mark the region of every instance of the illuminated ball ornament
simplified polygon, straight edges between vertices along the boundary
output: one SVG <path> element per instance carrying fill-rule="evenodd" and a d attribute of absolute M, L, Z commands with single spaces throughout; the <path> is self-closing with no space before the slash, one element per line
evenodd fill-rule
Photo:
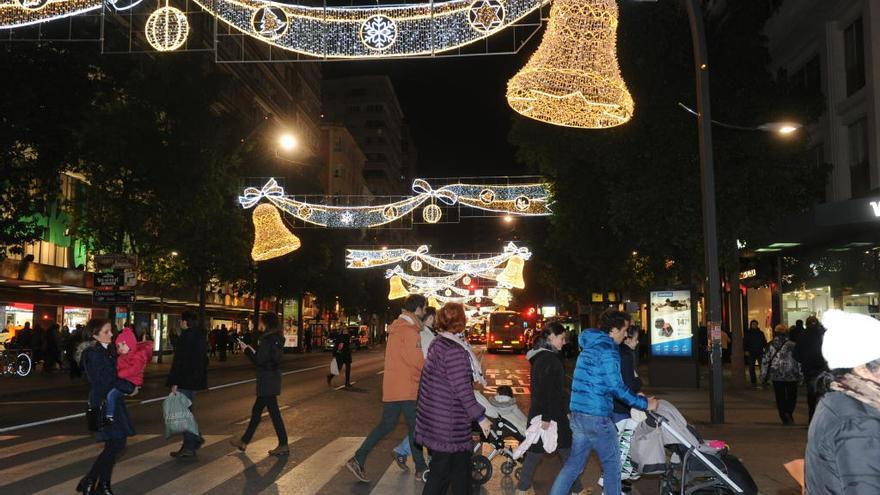
<path fill-rule="evenodd" d="M 442 217 L 442 211 L 440 207 L 435 204 L 427 205 L 423 210 L 422 214 L 425 222 L 432 224 L 439 222 Z"/>
<path fill-rule="evenodd" d="M 508 103 L 516 112 L 533 119 L 561 126 L 584 128 L 607 128 L 624 124 L 632 118 L 634 111 L 633 100 L 620 73 L 616 53 L 618 14 L 617 0 L 554 0 L 551 9 L 548 24 L 541 44 L 525 66 L 508 82 L 507 95 Z"/>
<path fill-rule="evenodd" d="M 414 259 L 409 267 L 415 272 L 420 272 L 423 267 L 423 265 L 421 261 L 417 259 Z"/>
<path fill-rule="evenodd" d="M 277 208 L 267 203 L 262 203 L 254 209 L 252 218 L 254 223 L 255 235 L 251 256 L 256 261 L 262 261 L 282 256 L 298 249 L 301 245 L 300 240 L 292 233 L 285 226 Z"/>
<path fill-rule="evenodd" d="M 145 27 L 145 35 L 148 42 L 155 50 L 164 52 L 175 50 L 183 46 L 189 33 L 189 25 L 186 15 L 180 10 L 174 7 L 169 6 L 166 1 L 166 5 L 156 10 L 148 17 Z"/>
<path fill-rule="evenodd" d="M 468 285 L 470 284 L 472 280 L 470 276 L 465 275 L 461 280 L 464 285 Z"/>

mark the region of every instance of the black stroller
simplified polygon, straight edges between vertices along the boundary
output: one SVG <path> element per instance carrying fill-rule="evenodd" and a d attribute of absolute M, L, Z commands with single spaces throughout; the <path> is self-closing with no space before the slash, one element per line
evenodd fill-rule
<path fill-rule="evenodd" d="M 522 443 L 525 437 L 525 432 L 520 430 L 513 421 L 501 415 L 495 407 L 479 392 L 475 391 L 476 398 L 486 409 L 486 416 L 492 423 L 489 435 L 485 436 L 480 432 L 480 441 L 476 443 L 471 461 L 472 465 L 471 477 L 474 485 L 482 485 L 486 483 L 492 478 L 493 472 L 492 460 L 500 454 L 507 459 L 501 464 L 501 473 L 508 476 L 516 470 L 518 479 L 518 464 L 523 461 L 514 460 L 512 449 L 505 444 L 505 440 L 512 439 Z M 483 455 L 483 444 L 489 444 L 492 450 L 487 455 Z"/>
<path fill-rule="evenodd" d="M 649 427 L 662 428 L 673 436 L 678 442 L 663 445 L 669 454 L 660 481 L 660 491 L 662 495 L 680 495 L 703 494 L 721 495 L 734 494 L 757 495 L 759 489 L 741 461 L 730 453 L 727 447 L 717 449 L 706 446 L 697 431 L 692 426 L 687 425 L 688 432 L 684 434 L 676 429 L 666 417 L 649 411 L 645 422 Z M 687 439 L 688 433 L 698 440 L 698 444 L 694 444 Z"/>

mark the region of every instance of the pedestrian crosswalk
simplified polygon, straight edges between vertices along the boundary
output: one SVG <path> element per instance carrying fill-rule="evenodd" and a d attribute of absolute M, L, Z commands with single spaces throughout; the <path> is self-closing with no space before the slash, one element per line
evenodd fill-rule
<path fill-rule="evenodd" d="M 324 495 L 359 487 L 359 493 L 374 495 L 418 495 L 425 484 L 415 479 L 412 462 L 408 471 L 401 470 L 391 457 L 378 448 L 371 453 L 369 473 L 374 479 L 372 485 L 359 484 L 343 466 L 363 441 L 365 437 L 339 437 L 322 441 L 317 438 L 290 437 L 292 455 L 288 458 L 272 458 L 267 452 L 278 444 L 275 435 L 270 435 L 252 442 L 244 454 L 228 444 L 229 434 L 204 434 L 205 442 L 196 460 L 179 461 L 168 455 L 179 446 L 179 438 L 165 439 L 157 435 L 138 435 L 129 439 L 127 449 L 117 463 L 113 473 L 113 484 L 116 492 L 151 495 L 253 493 L 261 495 Z M 15 436 L 0 439 L 0 455 L 4 460 L 0 465 L 0 493 L 25 493 L 39 495 L 74 493 L 74 487 L 103 446 L 87 435 L 60 435 L 37 439 Z M 479 490 L 481 494 L 513 494 L 516 480 L 500 475 L 500 458 L 495 461 L 495 476 Z"/>

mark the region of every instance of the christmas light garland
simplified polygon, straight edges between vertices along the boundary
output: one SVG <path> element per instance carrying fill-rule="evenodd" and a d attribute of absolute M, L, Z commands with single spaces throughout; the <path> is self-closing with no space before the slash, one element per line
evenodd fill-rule
<path fill-rule="evenodd" d="M 284 194 L 284 189 L 271 179 L 261 188 L 247 187 L 238 202 L 246 209 L 255 206 L 264 198 L 296 218 L 316 226 L 334 228 L 367 228 L 380 226 L 399 220 L 427 202 L 432 203 L 424 208 L 423 215 L 426 221 L 434 223 L 439 220 L 441 213 L 435 201 L 451 206 L 458 204 L 485 211 L 523 216 L 545 216 L 553 213 L 549 206 L 552 202 L 550 187 L 547 183 L 488 185 L 465 184 L 457 183 L 434 189 L 424 179 L 415 179 L 411 189 L 417 194 L 402 200 L 382 205 L 360 206 L 331 206 L 300 201 Z"/>
<path fill-rule="evenodd" d="M 0 29 L 7 29 L 26 26 L 63 18 L 84 13 L 102 8 L 104 2 L 100 0 L 0 0 Z"/>
<path fill-rule="evenodd" d="M 497 268 L 508 261 L 514 256 L 518 256 L 525 260 L 530 259 L 531 253 L 528 248 L 516 246 L 512 241 L 505 246 L 500 254 L 480 258 L 468 259 L 442 258 L 428 254 L 429 248 L 425 244 L 414 250 L 404 248 L 380 250 L 347 249 L 346 258 L 346 267 L 352 269 L 363 269 L 396 264 L 417 260 L 443 272 L 465 275 L 474 275 L 485 274 Z"/>

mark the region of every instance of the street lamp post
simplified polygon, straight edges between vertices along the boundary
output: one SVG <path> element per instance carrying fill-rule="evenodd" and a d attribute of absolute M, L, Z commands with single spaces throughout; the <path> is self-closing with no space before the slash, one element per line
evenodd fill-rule
<path fill-rule="evenodd" d="M 710 419 L 713 424 L 720 424 L 724 422 L 724 408 L 721 343 L 720 339 L 721 303 L 720 271 L 718 257 L 714 164 L 712 142 L 712 128 L 707 44 L 700 0 L 684 0 L 689 18 L 692 38 L 696 78 L 697 114 L 699 129 L 699 148 L 701 175 L 705 266 L 707 281 L 705 295 L 706 301 L 708 338 L 711 344 Z"/>

